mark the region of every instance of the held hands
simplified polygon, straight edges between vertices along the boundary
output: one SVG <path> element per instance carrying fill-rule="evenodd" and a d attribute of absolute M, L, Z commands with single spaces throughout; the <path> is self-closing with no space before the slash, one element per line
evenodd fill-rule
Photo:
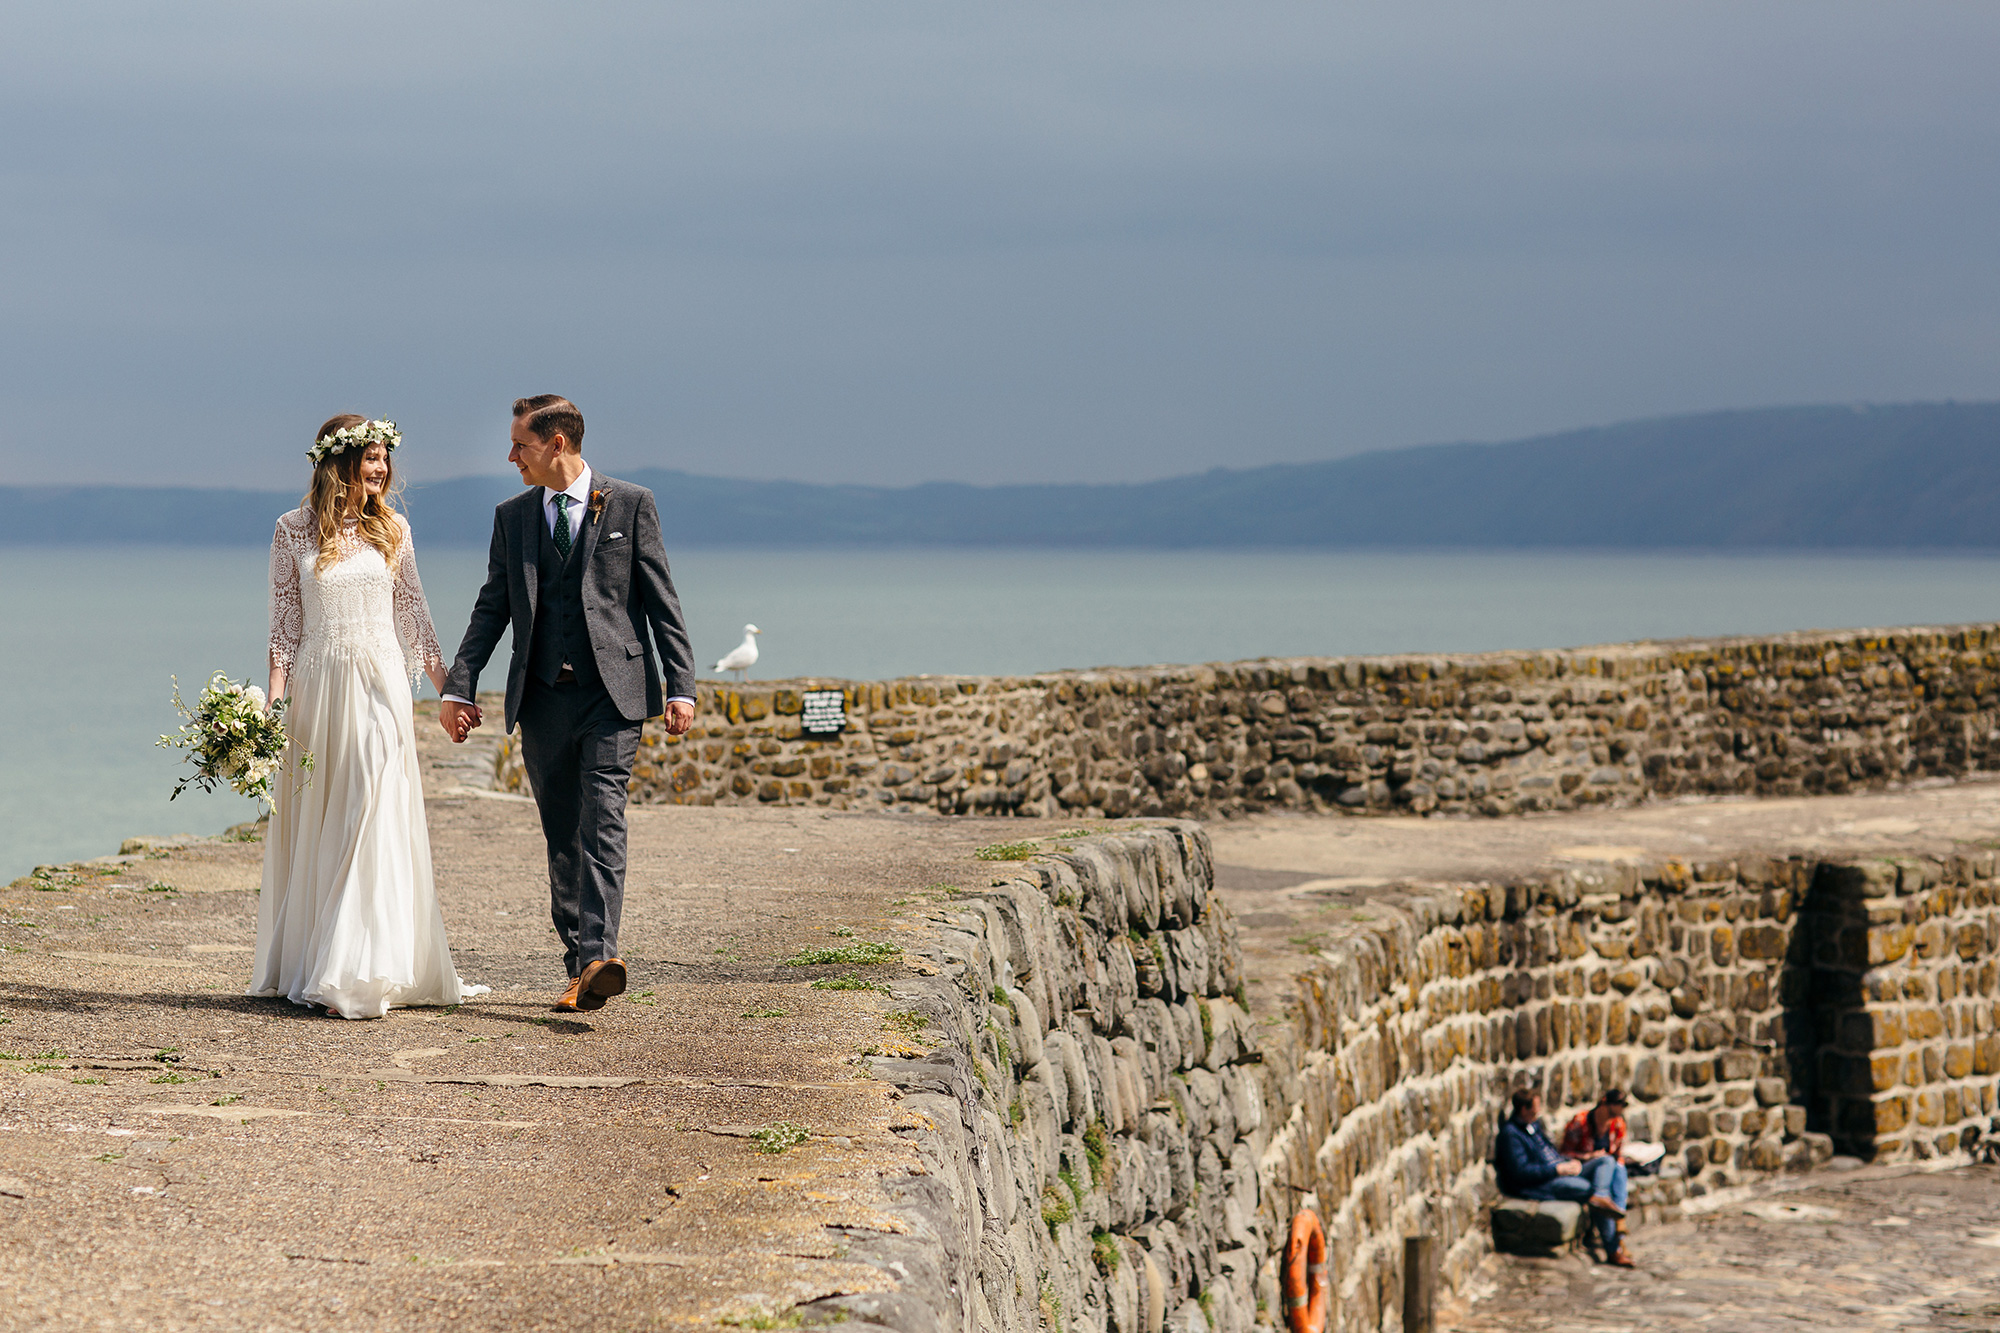
<path fill-rule="evenodd" d="M 1582 1163 L 1573 1159 L 1567 1159 L 1557 1165 L 1556 1171 L 1559 1176 L 1574 1176 L 1580 1174 L 1582 1170 Z"/>
<path fill-rule="evenodd" d="M 664 716 L 665 727 L 668 734 L 677 736 L 685 734 L 689 730 L 694 717 L 694 708 L 684 701 L 676 701 L 667 704 Z"/>
<path fill-rule="evenodd" d="M 454 743 L 463 743 L 471 730 L 481 725 L 483 719 L 481 711 L 476 705 L 463 704 L 453 700 L 441 700 L 439 710 L 439 721 L 442 728 Z"/>

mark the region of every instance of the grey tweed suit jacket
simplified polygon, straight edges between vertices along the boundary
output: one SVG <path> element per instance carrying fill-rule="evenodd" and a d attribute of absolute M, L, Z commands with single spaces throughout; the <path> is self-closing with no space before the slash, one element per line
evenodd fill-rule
<path fill-rule="evenodd" d="M 662 714 L 666 697 L 695 695 L 695 674 L 690 645 L 666 559 L 654 496 L 649 489 L 594 473 L 591 500 L 578 527 L 585 619 L 595 663 L 608 695 L 624 717 L 635 722 Z M 512 649 L 505 699 L 505 731 L 514 730 L 527 681 L 527 665 L 539 589 L 543 488 L 532 487 L 496 507 L 488 574 L 442 692 L 470 699 L 502 633 L 512 626 Z"/>

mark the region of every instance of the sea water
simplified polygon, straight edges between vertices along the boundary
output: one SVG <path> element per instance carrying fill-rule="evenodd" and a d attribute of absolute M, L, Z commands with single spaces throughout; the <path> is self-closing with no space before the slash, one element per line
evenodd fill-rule
<path fill-rule="evenodd" d="M 899 549 L 893 550 L 688 550 L 674 553 L 674 571 L 702 674 L 755 623 L 763 632 L 752 680 L 806 676 L 871 679 L 922 673 L 1021 674 L 1062 668 L 1311 655 L 1561 647 L 1638 639 L 2000 619 L 2000 556 L 1406 552 L 1191 552 Z M 0 548 L 0 616 L 11 680 L 9 718 L 0 728 L 0 876 L 11 878 L 39 864 L 108 853 L 126 836 L 218 831 L 257 813 L 249 800 L 192 790 L 168 803 L 183 763 L 153 742 L 179 723 L 169 701 L 173 675 L 190 703 L 213 670 L 262 683 L 266 672 L 267 554 L 250 548 Z M 454 649 L 485 567 L 484 551 L 419 548 L 421 575 L 447 657 Z M 500 686 L 508 649 L 504 638 L 481 684 Z"/>

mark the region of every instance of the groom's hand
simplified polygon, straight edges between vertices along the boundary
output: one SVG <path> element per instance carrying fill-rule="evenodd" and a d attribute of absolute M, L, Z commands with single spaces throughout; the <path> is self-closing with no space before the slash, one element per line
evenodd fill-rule
<path fill-rule="evenodd" d="M 481 712 L 476 706 L 463 704 L 453 700 L 444 700 L 440 702 L 439 717 L 441 727 L 454 743 L 463 743 L 470 730 L 481 724 Z"/>
<path fill-rule="evenodd" d="M 692 725 L 694 714 L 694 707 L 682 700 L 668 703 L 664 715 L 665 727 L 668 734 L 677 736 L 685 734 Z"/>

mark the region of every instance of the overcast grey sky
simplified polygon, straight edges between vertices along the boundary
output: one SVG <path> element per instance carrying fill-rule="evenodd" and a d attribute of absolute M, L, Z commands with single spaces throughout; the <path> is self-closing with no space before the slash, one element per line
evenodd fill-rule
<path fill-rule="evenodd" d="M 0 3 L 0 479 L 302 485 L 311 430 L 338 409 L 393 415 L 405 426 L 408 476 L 501 471 L 510 398 L 554 389 L 582 404 L 599 465 L 859 482 L 1134 479 L 1443 440 L 1487 439 L 1678 411 L 1788 403 L 2000 397 L 2000 6 L 1988 4 L 1007 4 L 157 3 Z"/>

